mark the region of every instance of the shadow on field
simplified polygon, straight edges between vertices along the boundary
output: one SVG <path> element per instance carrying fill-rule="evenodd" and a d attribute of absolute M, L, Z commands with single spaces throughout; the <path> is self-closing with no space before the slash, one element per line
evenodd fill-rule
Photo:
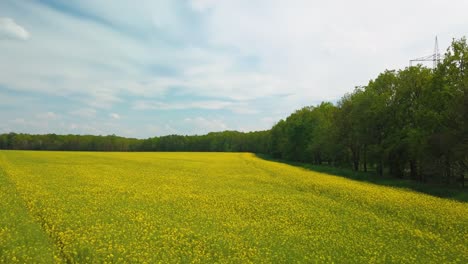
<path fill-rule="evenodd" d="M 372 172 L 357 172 L 350 169 L 340 168 L 322 165 L 315 165 L 304 163 L 275 159 L 267 155 L 261 154 L 255 154 L 256 157 L 264 160 L 282 163 L 298 167 L 317 172 L 329 174 L 359 181 L 362 181 L 379 185 L 401 188 L 408 189 L 437 197 L 450 199 L 463 202 L 468 202 L 468 189 L 462 189 L 461 187 L 457 187 L 424 183 L 420 183 L 404 179 L 398 179 L 387 177 L 381 177 Z"/>

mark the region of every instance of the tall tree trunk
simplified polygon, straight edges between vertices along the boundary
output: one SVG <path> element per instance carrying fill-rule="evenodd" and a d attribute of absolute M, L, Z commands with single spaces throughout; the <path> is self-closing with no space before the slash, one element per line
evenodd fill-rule
<path fill-rule="evenodd" d="M 378 173 L 380 177 L 383 177 L 384 163 L 382 158 L 380 158 L 377 170 L 378 170 Z"/>
<path fill-rule="evenodd" d="M 401 178 L 399 179 L 403 178 L 403 172 L 401 166 L 400 166 L 401 164 L 399 160 L 391 160 L 390 167 L 390 175 L 394 177 Z M 392 158 L 394 159 L 395 157 L 393 156 Z"/>
<path fill-rule="evenodd" d="M 364 146 L 363 161 L 363 166 L 364 172 L 367 172 L 367 146 Z"/>
<path fill-rule="evenodd" d="M 354 147 L 351 148 L 353 164 L 353 167 L 354 171 L 358 171 L 359 169 L 359 162 L 360 158 L 359 153 L 359 148 L 354 146 Z"/>
<path fill-rule="evenodd" d="M 468 173 L 468 167 L 466 163 L 465 162 L 466 158 L 465 160 L 461 160 L 461 181 L 462 185 L 461 183 L 463 190 L 465 187 L 465 175 L 467 171 Z"/>
<path fill-rule="evenodd" d="M 420 180 L 418 176 L 417 166 L 417 162 L 415 160 L 411 159 L 409 163 L 410 163 L 410 173 L 411 179 L 416 180 Z"/>
<path fill-rule="evenodd" d="M 359 169 L 359 161 L 357 160 L 353 160 L 353 167 L 354 171 L 358 171 Z"/>
<path fill-rule="evenodd" d="M 448 185 L 451 184 L 451 172 L 450 163 L 450 159 L 448 155 L 446 155 L 445 158 L 445 164 L 444 169 L 446 173 L 446 180 Z"/>

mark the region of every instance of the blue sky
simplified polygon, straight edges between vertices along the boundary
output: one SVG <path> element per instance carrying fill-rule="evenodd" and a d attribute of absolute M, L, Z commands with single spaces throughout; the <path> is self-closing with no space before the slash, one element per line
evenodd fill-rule
<path fill-rule="evenodd" d="M 336 101 L 356 86 L 365 84 L 383 70 L 407 67 L 409 59 L 431 54 L 435 35 L 439 36 L 439 45 L 444 51 L 452 39 L 468 35 L 468 1 L 461 0 L 447 1 L 367 1 L 250 0 L 222 1 L 208 0 L 176 1 L 44 0 L 40 1 L 2 0 L 0 4 L 0 133 L 10 132 L 76 134 L 113 134 L 140 138 L 171 134 L 203 134 L 211 131 L 234 130 L 247 131 L 269 129 L 275 122 L 304 106 L 317 104 L 322 101 Z"/>

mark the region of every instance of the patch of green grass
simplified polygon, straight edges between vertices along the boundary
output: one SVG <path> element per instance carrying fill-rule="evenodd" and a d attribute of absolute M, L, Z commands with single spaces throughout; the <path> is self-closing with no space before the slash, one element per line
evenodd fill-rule
<path fill-rule="evenodd" d="M 16 186 L 11 182 L 0 166 L 0 257 L 0 263 L 54 263 L 54 254 L 59 254 L 54 245 L 49 239 L 46 233 L 42 228 L 40 224 L 33 219 L 30 214 L 26 205 L 16 190 Z"/>

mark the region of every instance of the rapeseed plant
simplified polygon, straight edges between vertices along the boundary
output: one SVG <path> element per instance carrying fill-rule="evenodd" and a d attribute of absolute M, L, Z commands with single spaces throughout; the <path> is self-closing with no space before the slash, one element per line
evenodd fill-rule
<path fill-rule="evenodd" d="M 402 189 L 379 186 L 309 171 L 283 164 L 261 160 L 249 153 L 122 153 L 1 151 L 0 156 L 0 262 L 13 263 L 37 262 L 42 263 L 62 262 L 81 263 L 141 263 L 274 262 L 409 262 L 432 263 L 468 263 L 468 205 L 464 203 L 438 198 Z"/>

